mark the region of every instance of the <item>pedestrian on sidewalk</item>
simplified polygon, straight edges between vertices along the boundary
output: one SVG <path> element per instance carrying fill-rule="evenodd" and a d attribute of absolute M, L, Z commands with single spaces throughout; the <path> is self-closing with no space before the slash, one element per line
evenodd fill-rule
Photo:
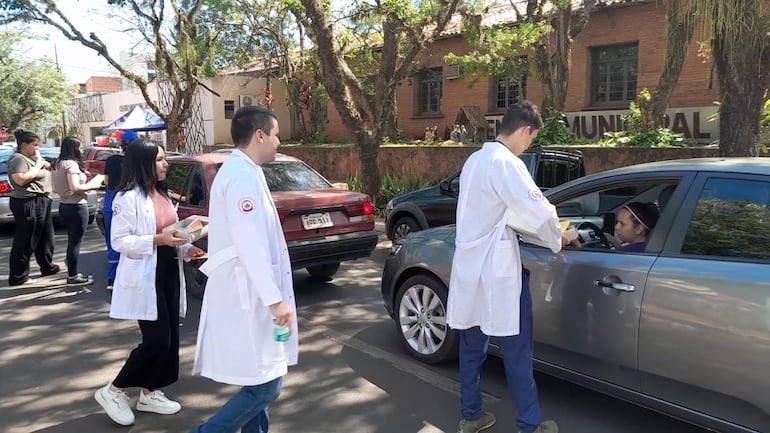
<path fill-rule="evenodd" d="M 66 255 L 66 263 L 68 270 L 67 284 L 88 284 L 93 283 L 93 276 L 78 272 L 78 261 L 80 250 L 88 225 L 89 216 L 87 203 L 86 192 L 100 187 L 104 177 L 99 174 L 88 182 L 83 164 L 82 152 L 83 148 L 81 143 L 76 137 L 66 137 L 61 144 L 60 155 L 55 163 L 52 178 L 54 189 L 60 196 L 59 214 L 63 221 L 67 231 L 68 239 Z"/>
<path fill-rule="evenodd" d="M 127 149 L 123 176 L 114 199 L 111 240 L 113 246 L 121 255 L 117 270 L 109 317 L 138 320 L 143 340 L 131 353 L 120 371 L 113 381 L 95 392 L 95 398 L 112 420 L 121 425 L 134 424 L 134 414 L 129 406 L 129 397 L 125 389 L 131 387 L 141 387 L 136 410 L 161 414 L 173 414 L 182 409 L 180 404 L 167 398 L 160 389 L 178 381 L 179 361 L 179 318 L 186 315 L 186 296 L 181 257 L 188 259 L 203 252 L 200 249 L 175 236 L 173 232 L 163 233 L 162 229 L 179 221 L 176 212 L 167 194 L 165 183 L 167 167 L 164 149 L 152 141 L 136 141 Z"/>
<path fill-rule="evenodd" d="M 222 383 L 242 386 L 241 390 L 234 396 L 208 421 L 194 429 L 194 433 L 264 433 L 268 431 L 268 407 L 280 394 L 282 379 L 290 366 L 297 363 L 298 351 L 297 326 L 291 267 L 287 247 L 276 208 L 272 199 L 261 165 L 274 160 L 279 142 L 279 128 L 276 116 L 262 107 L 250 106 L 239 109 L 232 118 L 231 135 L 236 148 L 219 170 L 212 186 L 209 212 L 209 260 L 199 269 L 208 275 L 199 324 L 194 368 L 193 372 Z"/>
<path fill-rule="evenodd" d="M 498 338 L 503 357 L 509 389 L 516 409 L 518 432 L 523 433 L 556 433 L 559 429 L 554 421 L 543 421 L 532 369 L 533 360 L 532 305 L 529 287 L 529 272 L 522 267 L 517 235 L 526 236 L 528 241 L 550 248 L 555 253 L 570 242 L 562 233 L 555 208 L 546 200 L 519 156 L 529 147 L 543 125 L 541 117 L 535 106 L 527 101 L 510 106 L 505 114 L 496 140 L 484 143 L 482 148 L 471 155 L 463 166 L 460 182 L 463 187 L 458 198 L 455 249 L 451 271 L 447 318 L 450 326 L 460 331 L 461 422 L 457 433 L 476 433 L 492 426 L 497 420 L 492 413 L 482 411 L 480 380 L 481 369 L 486 358 L 490 335 Z"/>
<path fill-rule="evenodd" d="M 59 273 L 60 267 L 52 262 L 55 241 L 51 212 L 52 198 L 50 163 L 41 157 L 39 151 L 41 140 L 37 134 L 23 129 L 17 129 L 14 133 L 17 144 L 17 152 L 11 156 L 7 162 L 7 171 L 12 188 L 9 200 L 9 206 L 14 217 L 15 225 L 14 237 L 9 260 L 9 287 L 35 282 L 29 278 L 31 255 L 34 254 L 43 277 Z"/>
<path fill-rule="evenodd" d="M 114 283 L 117 268 L 120 257 L 119 253 L 113 249 L 110 238 L 111 234 L 112 206 L 115 193 L 121 179 L 124 155 L 128 145 L 139 138 L 137 133 L 132 131 L 126 131 L 120 136 L 122 153 L 116 154 L 109 157 L 105 160 L 104 181 L 106 188 L 103 204 L 102 214 L 104 219 L 104 233 L 107 249 L 108 270 L 107 273 L 107 290 L 112 290 Z"/>

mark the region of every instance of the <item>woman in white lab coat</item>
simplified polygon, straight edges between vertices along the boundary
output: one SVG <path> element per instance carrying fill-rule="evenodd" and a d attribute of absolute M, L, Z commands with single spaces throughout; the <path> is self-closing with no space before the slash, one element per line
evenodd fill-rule
<path fill-rule="evenodd" d="M 138 320 L 143 340 L 131 353 L 120 371 L 113 381 L 95 392 L 95 398 L 112 420 L 121 425 L 132 425 L 135 417 L 129 406 L 129 397 L 124 388 L 142 387 L 136 410 L 172 415 L 182 409 L 179 403 L 168 399 L 160 389 L 177 381 L 179 366 L 179 317 L 184 317 L 186 310 L 186 299 L 182 266 L 179 257 L 191 258 L 202 251 L 170 233 L 162 233 L 161 229 L 178 221 L 174 206 L 168 197 L 164 181 L 168 165 L 163 148 L 151 141 L 137 141 L 126 151 L 124 171 L 113 204 L 111 240 L 114 249 L 121 254 L 114 283 L 110 314 L 112 318 Z"/>

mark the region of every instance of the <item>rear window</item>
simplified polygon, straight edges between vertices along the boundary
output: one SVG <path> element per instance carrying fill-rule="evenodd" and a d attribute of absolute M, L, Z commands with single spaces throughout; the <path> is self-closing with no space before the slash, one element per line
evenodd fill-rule
<path fill-rule="evenodd" d="M 262 166 L 270 191 L 286 191 L 307 190 L 331 188 L 331 184 L 311 168 L 303 163 L 298 161 L 277 161 L 261 165 Z"/>

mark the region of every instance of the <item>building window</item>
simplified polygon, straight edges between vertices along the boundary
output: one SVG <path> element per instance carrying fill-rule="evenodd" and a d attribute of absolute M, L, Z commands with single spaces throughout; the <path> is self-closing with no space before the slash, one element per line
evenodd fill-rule
<path fill-rule="evenodd" d="M 442 83 L 443 77 L 442 68 L 424 70 L 418 75 L 419 83 L 417 87 L 418 91 L 417 99 L 418 115 L 422 115 L 441 114 L 441 109 Z"/>
<path fill-rule="evenodd" d="M 224 115 L 225 119 L 231 119 L 234 117 L 235 109 L 235 101 L 233 100 L 225 100 L 224 103 Z"/>
<path fill-rule="evenodd" d="M 508 107 L 522 100 L 526 99 L 526 85 L 527 81 L 526 76 L 523 76 L 518 80 L 499 78 L 494 78 L 495 100 L 493 107 L 497 110 L 502 111 L 506 110 Z"/>
<path fill-rule="evenodd" d="M 626 105 L 636 99 L 638 51 L 638 43 L 626 45 L 594 48 L 592 52 L 592 66 L 591 99 L 592 105 Z"/>

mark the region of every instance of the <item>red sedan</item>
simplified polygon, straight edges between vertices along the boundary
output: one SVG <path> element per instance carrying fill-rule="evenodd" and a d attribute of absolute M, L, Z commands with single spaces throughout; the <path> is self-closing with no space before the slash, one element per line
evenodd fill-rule
<path fill-rule="evenodd" d="M 120 154 L 122 149 L 118 148 L 114 148 L 90 146 L 83 149 L 83 161 L 85 169 L 89 173 L 88 180 L 89 180 L 96 175 L 100 174 L 104 174 L 106 159 L 113 155 Z"/>
<path fill-rule="evenodd" d="M 339 268 L 341 262 L 369 256 L 377 245 L 378 236 L 374 228 L 374 211 L 369 195 L 335 188 L 322 176 L 299 159 L 278 154 L 275 161 L 262 166 L 281 221 L 293 269 L 306 268 L 312 278 L 322 281 L 329 281 Z M 229 153 L 213 153 L 194 156 L 173 156 L 168 158 L 169 166 L 166 179 L 170 195 L 178 201 L 178 214 L 180 219 L 193 215 L 208 215 L 209 193 L 214 178 L 220 166 L 229 157 Z M 205 277 L 197 268 L 202 261 L 192 261 L 184 265 L 188 291 L 195 296 L 201 297 L 205 286 Z M 205 250 L 208 242 L 205 238 L 195 243 Z"/>

